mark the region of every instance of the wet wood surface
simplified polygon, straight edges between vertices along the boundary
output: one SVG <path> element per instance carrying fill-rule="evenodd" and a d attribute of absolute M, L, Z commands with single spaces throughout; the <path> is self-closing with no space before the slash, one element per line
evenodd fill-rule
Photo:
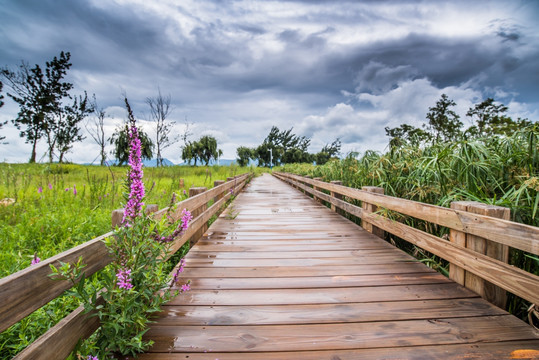
<path fill-rule="evenodd" d="M 159 360 L 186 359 L 196 360 L 267 359 L 448 359 L 539 358 L 539 336 L 533 328 L 515 317 L 483 300 L 479 296 L 423 265 L 410 256 L 270 175 L 254 179 L 212 226 L 186 257 L 186 269 L 178 286 L 190 279 L 192 290 L 177 297 L 167 304 L 145 336 L 155 342 L 152 348 L 138 358 Z"/>

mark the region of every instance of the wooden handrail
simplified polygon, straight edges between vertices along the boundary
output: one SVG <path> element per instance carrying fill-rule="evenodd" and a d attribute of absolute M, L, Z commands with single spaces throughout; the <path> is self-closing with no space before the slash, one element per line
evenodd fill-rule
<path fill-rule="evenodd" d="M 313 180 L 295 175 L 280 173 L 274 173 L 275 176 L 312 195 L 316 198 L 321 199 L 345 211 L 432 253 L 514 294 L 533 303 L 539 303 L 539 276 L 532 274 L 459 245 L 393 220 L 388 219 L 379 214 L 366 212 L 362 208 L 317 190 L 304 184 L 314 185 Z M 316 188 L 328 190 L 355 199 L 365 201 L 373 199 L 363 192 L 358 193 L 354 191 L 345 191 L 341 185 L 338 189 L 332 184 L 317 182 Z M 476 216 L 482 221 L 492 225 L 498 222 L 511 224 L 505 230 L 517 228 L 521 225 L 527 230 L 532 230 L 532 234 L 539 234 L 538 228 L 480 215 Z M 381 201 L 378 197 L 377 205 L 394 210 L 398 208 L 402 210 L 402 206 L 392 206 L 400 199 L 384 196 Z M 401 213 L 414 216 L 415 212 L 409 209 L 404 209 Z M 401 199 L 408 204 L 415 203 L 415 209 L 424 204 Z M 476 215 L 459 211 L 467 218 Z M 526 243 L 526 239 L 519 239 L 518 244 Z M 532 236 L 530 248 L 534 245 Z M 517 236 L 513 234 L 511 240 Z M 477 235 L 485 237 L 482 233 Z M 424 220 L 422 217 L 415 216 Z M 440 222 L 430 221 L 436 223 Z"/>
<path fill-rule="evenodd" d="M 325 190 L 340 194 L 346 197 L 362 201 L 397 212 L 459 231 L 474 235 L 534 254 L 539 256 L 539 228 L 532 226 L 472 213 L 418 202 L 364 191 L 339 185 L 328 183 L 290 174 L 274 172 L 277 177 L 287 178 L 312 185 Z"/>
<path fill-rule="evenodd" d="M 100 325 L 98 319 L 90 314 L 84 314 L 84 307 L 80 306 L 65 318 L 26 348 L 13 359 L 15 360 L 43 358 L 41 359 L 64 359 L 70 354 L 74 346 L 79 339 L 83 339 L 89 337 Z M 171 254 L 175 253 L 178 249 L 194 235 L 221 207 L 232 195 L 226 189 L 221 199 L 213 204 L 210 208 L 193 220 L 189 228 L 183 235 L 176 239 L 172 246 Z M 238 192 L 242 190 L 246 183 L 246 179 L 238 180 L 239 182 L 235 188 Z M 100 295 L 96 301 L 102 301 Z"/>
<path fill-rule="evenodd" d="M 112 261 L 103 240 L 107 237 L 112 236 L 114 232 L 109 232 L 76 247 L 68 250 L 4 278 L 0 279 L 0 332 L 62 294 L 73 285 L 68 280 L 54 280 L 50 278 L 51 271 L 49 265 L 59 266 L 59 262 L 64 262 L 76 263 L 81 256 L 85 266 L 85 275 L 89 276 L 103 268 Z M 207 203 L 212 199 L 223 194 L 222 198 L 192 221 L 188 230 L 174 241 L 171 248 L 171 253 L 175 252 L 208 221 L 231 196 L 229 189 L 234 188 L 236 193 L 244 187 L 251 174 L 243 174 L 234 179 L 203 193 L 180 202 L 176 204 L 176 212 L 170 215 L 176 220 L 180 218 L 182 209 L 194 210 Z M 88 321 L 88 316 L 82 314 L 82 308 L 79 308 L 47 332 L 16 357 L 21 359 L 32 358 L 42 350 L 44 341 L 48 342 L 54 339 L 63 343 L 71 341 L 73 329 L 82 337 L 92 333 L 97 328 L 93 321 Z M 46 356 L 42 354 L 38 358 L 50 359 L 55 358 L 61 359 L 67 356 L 76 342 L 75 340 L 67 354 L 60 356 L 53 352 Z M 166 213 L 169 208 L 165 208 L 153 214 L 158 219 Z"/>

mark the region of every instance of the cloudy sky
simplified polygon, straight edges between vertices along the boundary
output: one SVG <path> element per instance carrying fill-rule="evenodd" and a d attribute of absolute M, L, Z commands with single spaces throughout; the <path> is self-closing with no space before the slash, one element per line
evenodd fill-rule
<path fill-rule="evenodd" d="M 261 143 L 273 125 L 313 138 L 309 151 L 314 152 L 338 137 L 343 141 L 343 152 L 373 150 L 383 151 L 387 145 L 384 129 L 406 123 L 418 126 L 424 122 L 427 111 L 444 92 L 458 104 L 457 111 L 468 125 L 465 115 L 468 108 L 490 96 L 510 107 L 511 116 L 539 120 L 539 1 L 354 1 L 320 0 L 316 1 L 130 0 L 3 0 L 0 9 L 0 66 L 16 67 L 22 61 L 43 65 L 63 50 L 71 53 L 72 67 L 67 78 L 76 85 L 72 93 L 95 93 L 99 104 L 106 109 L 108 135 L 126 118 L 122 103 L 122 92 L 127 95 L 141 124 L 153 135 L 145 99 L 156 95 L 159 86 L 163 94 L 171 94 L 174 110 L 170 118 L 177 122 L 175 131 L 182 134 L 185 121 L 194 123 L 192 140 L 207 134 L 215 136 L 224 152 L 223 158 L 234 159 L 238 145 L 255 146 Z M 32 148 L 18 137 L 18 131 L 9 123 L 1 130 L 9 144 L 0 145 L 0 161 L 26 162 Z M 89 136 L 84 142 L 77 144 L 67 158 L 75 162 L 93 162 L 99 150 Z M 9 99 L 5 99 L 6 105 L 0 109 L 0 121 L 16 118 L 18 107 Z M 182 162 L 179 142 L 165 151 L 164 155 L 175 163 Z M 46 150 L 42 140 L 39 157 Z"/>

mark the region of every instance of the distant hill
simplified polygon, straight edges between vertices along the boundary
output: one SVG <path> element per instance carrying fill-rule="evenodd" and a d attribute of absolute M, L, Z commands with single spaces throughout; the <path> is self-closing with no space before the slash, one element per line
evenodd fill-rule
<path fill-rule="evenodd" d="M 146 167 L 156 167 L 157 165 L 157 159 L 152 159 L 150 160 L 143 160 L 143 165 Z M 164 158 L 163 161 L 163 166 L 174 166 L 175 164 L 171 161 L 168 159 Z"/>

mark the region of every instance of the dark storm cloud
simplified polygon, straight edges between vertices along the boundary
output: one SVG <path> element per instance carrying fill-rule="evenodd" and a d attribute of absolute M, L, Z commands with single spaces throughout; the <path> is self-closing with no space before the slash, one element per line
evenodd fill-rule
<path fill-rule="evenodd" d="M 539 49 L 532 12 L 537 12 L 537 6 L 529 2 L 518 2 L 514 7 L 502 1 L 474 3 L 463 1 L 424 2 L 420 1 L 233 1 L 159 1 L 145 2 L 137 0 L 111 1 L 7 0 L 0 9 L 0 65 L 16 66 L 21 59 L 42 64 L 63 50 L 71 52 L 73 65 L 70 75 L 77 79 L 78 91 L 95 92 L 105 106 L 119 105 L 121 92 L 125 90 L 140 114 L 144 111 L 144 98 L 153 95 L 158 85 L 166 93 L 172 94 L 180 121 L 186 116 L 203 123 L 206 129 L 219 128 L 226 122 L 230 133 L 220 129 L 223 139 L 234 139 L 233 134 L 242 137 L 236 142 L 255 143 L 260 141 L 274 124 L 286 129 L 298 122 L 296 129 L 313 138 L 313 144 L 323 144 L 338 136 L 355 146 L 383 133 L 383 122 L 391 121 L 404 105 L 411 109 L 407 119 L 424 119 L 424 111 L 439 96 L 438 90 L 450 90 L 467 101 L 471 97 L 479 99 L 492 93 L 511 94 L 508 100 L 536 102 L 539 73 Z M 428 99 L 429 104 L 418 101 L 412 94 L 402 94 L 413 91 Z"/>

